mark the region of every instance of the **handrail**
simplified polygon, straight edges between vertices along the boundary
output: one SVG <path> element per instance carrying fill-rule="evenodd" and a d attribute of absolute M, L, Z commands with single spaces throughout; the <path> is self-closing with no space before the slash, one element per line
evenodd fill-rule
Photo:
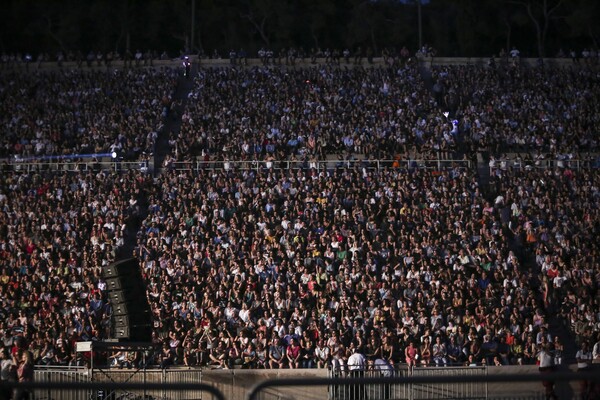
<path fill-rule="evenodd" d="M 476 376 L 401 376 L 370 378 L 362 378 L 358 377 L 348 378 L 302 378 L 270 379 L 256 384 L 247 395 L 247 400 L 257 400 L 260 392 L 264 389 L 278 387 L 318 386 L 341 385 L 365 385 L 388 384 L 428 384 L 451 383 L 478 382 L 496 383 L 513 382 L 532 382 L 551 381 L 555 382 L 572 381 L 579 381 L 584 380 L 594 382 L 600 381 L 600 371 L 584 372 L 557 372 L 550 374 L 516 374 Z"/>
<path fill-rule="evenodd" d="M 148 171 L 148 161 L 92 161 L 88 162 L 82 161 L 73 162 L 69 161 L 55 162 L 49 162 L 45 161 L 39 162 L 26 162 L 12 161 L 0 165 L 0 168 L 7 168 L 13 171 L 32 172 L 78 172 L 85 171 L 108 170 L 115 172 L 126 170 L 132 170 Z"/>
<path fill-rule="evenodd" d="M 512 159 L 497 159 L 493 161 L 493 165 L 489 165 L 490 171 L 491 173 L 495 170 L 500 170 L 517 169 L 515 170 L 532 169 L 568 168 L 577 170 L 587 168 L 600 168 L 600 160 L 596 158 L 592 158 L 588 159 L 542 159 L 531 161 L 532 160 Z"/>
<path fill-rule="evenodd" d="M 164 390 L 165 388 L 182 392 L 184 391 L 199 390 L 207 392 L 219 400 L 226 400 L 221 391 L 215 387 L 204 383 L 180 383 L 174 384 L 152 383 L 111 382 L 26 382 L 0 381 L 0 389 L 11 389 L 18 388 L 26 390 L 45 389 L 55 390 L 59 389 L 64 390 L 72 389 L 89 390 L 98 390 L 102 389 L 115 391 L 113 390 Z"/>
<path fill-rule="evenodd" d="M 433 160 L 417 159 L 397 160 L 391 159 L 358 159 L 342 160 L 331 159 L 327 160 L 247 160 L 239 161 L 221 160 L 172 162 L 166 165 L 164 169 L 181 171 L 198 170 L 272 170 L 311 169 L 318 171 L 334 168 L 345 168 L 362 167 L 372 170 L 379 170 L 383 168 L 428 169 L 442 170 L 442 169 L 459 167 L 466 168 L 471 168 L 471 161 L 467 160 L 437 159 Z"/>

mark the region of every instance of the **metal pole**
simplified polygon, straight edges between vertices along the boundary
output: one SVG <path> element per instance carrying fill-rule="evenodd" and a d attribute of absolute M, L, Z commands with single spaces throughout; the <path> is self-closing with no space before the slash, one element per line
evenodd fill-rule
<path fill-rule="evenodd" d="M 418 29 L 419 43 L 419 47 L 418 49 L 419 51 L 422 47 L 422 21 L 421 4 L 422 6 L 421 0 L 417 0 L 418 20 Z"/>
<path fill-rule="evenodd" d="M 195 41 L 195 10 L 196 0 L 192 0 L 192 4 L 191 23 L 191 34 L 190 32 L 191 40 L 190 53 L 191 55 L 194 51 Z"/>

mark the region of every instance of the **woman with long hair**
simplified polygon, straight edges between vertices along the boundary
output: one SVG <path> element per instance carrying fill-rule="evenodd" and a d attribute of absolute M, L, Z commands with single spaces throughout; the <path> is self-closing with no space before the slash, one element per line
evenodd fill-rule
<path fill-rule="evenodd" d="M 25 382 L 29 382 L 33 381 L 34 376 L 34 372 L 33 357 L 32 353 L 28 351 L 21 351 L 23 352 L 18 352 L 16 356 L 14 356 L 14 361 L 17 366 L 17 377 L 19 383 Z M 13 400 L 23 400 L 29 398 L 29 392 L 19 387 L 14 389 L 13 394 Z"/>

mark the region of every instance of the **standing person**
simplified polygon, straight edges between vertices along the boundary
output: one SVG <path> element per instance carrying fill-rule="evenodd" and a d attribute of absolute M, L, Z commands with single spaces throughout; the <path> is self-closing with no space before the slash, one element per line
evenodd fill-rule
<path fill-rule="evenodd" d="M 597 334 L 596 337 L 596 341 L 594 345 L 592 350 L 593 362 L 600 362 L 600 334 Z"/>
<path fill-rule="evenodd" d="M 537 356 L 539 363 L 539 370 L 541 374 L 549 374 L 553 372 L 555 366 L 554 361 L 554 356 L 551 351 L 549 344 L 545 344 L 541 346 L 541 347 L 539 352 Z M 546 399 L 557 399 L 557 397 L 554 388 L 554 382 L 550 380 L 546 380 L 542 382 L 545 389 L 545 393 Z"/>
<path fill-rule="evenodd" d="M 0 380 L 4 382 L 12 381 L 16 381 L 16 366 L 13 360 L 9 355 L 7 349 L 1 346 L 0 351 Z M 11 393 L 9 389 L 3 389 L 0 393 L 0 400 L 9 400 L 11 397 Z"/>
<path fill-rule="evenodd" d="M 352 354 L 349 356 L 347 364 L 349 372 L 351 378 L 363 378 L 367 365 L 367 361 L 365 356 L 361 353 L 360 353 L 356 347 L 352 347 Z M 350 392 L 351 398 L 356 399 L 364 399 L 364 385 L 360 384 L 356 384 L 352 383 L 350 387 Z"/>
<path fill-rule="evenodd" d="M 587 341 L 584 341 L 579 349 L 576 354 L 577 366 L 577 371 L 586 373 L 591 370 L 592 360 L 592 353 L 589 349 L 589 345 Z M 591 391 L 593 384 L 594 383 L 588 380 L 583 380 L 581 383 L 581 399 L 587 399 Z"/>
<path fill-rule="evenodd" d="M 14 361 L 17 366 L 17 378 L 19 383 L 28 382 L 32 382 L 33 380 L 34 374 L 33 357 L 31 352 L 25 350 L 17 353 L 14 357 Z M 22 400 L 29 399 L 30 392 L 21 388 L 16 388 L 13 392 L 13 400 Z"/>
<path fill-rule="evenodd" d="M 415 347 L 414 342 L 411 341 L 405 350 L 405 356 L 406 362 L 408 365 L 410 371 L 412 372 L 412 368 L 416 366 L 416 364 L 418 357 L 418 350 L 416 346 Z"/>

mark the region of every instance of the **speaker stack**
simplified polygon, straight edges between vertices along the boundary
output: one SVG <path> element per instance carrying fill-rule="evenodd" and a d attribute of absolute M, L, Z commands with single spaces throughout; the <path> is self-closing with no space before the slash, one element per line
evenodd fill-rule
<path fill-rule="evenodd" d="M 112 330 L 113 338 L 123 341 L 142 342 L 150 342 L 152 329 L 151 320 L 151 312 L 139 265 L 136 259 L 132 258 L 116 262 L 103 269 L 102 273 L 107 285 L 107 295 L 112 307 Z"/>

